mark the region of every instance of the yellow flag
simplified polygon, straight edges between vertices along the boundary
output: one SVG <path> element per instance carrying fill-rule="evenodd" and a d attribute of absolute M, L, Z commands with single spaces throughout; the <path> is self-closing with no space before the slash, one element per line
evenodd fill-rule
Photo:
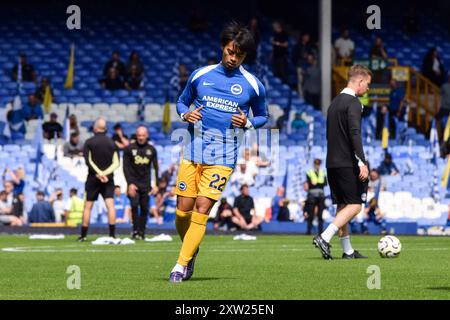
<path fill-rule="evenodd" d="M 66 80 L 64 86 L 65 89 L 69 89 L 73 88 L 74 67 L 74 45 L 71 46 L 70 59 L 67 74 Z"/>
<path fill-rule="evenodd" d="M 45 89 L 44 99 L 43 103 L 44 111 L 45 113 L 49 113 L 52 112 L 52 102 L 53 98 L 51 92 L 50 86 L 48 84 Z"/>
<path fill-rule="evenodd" d="M 444 132 L 444 137 L 443 135 L 444 142 L 447 141 L 450 136 L 450 117 L 449 117 L 447 122 L 446 125 Z"/>
<path fill-rule="evenodd" d="M 389 140 L 389 113 L 387 112 L 384 116 L 384 125 L 382 131 L 382 147 L 383 149 L 387 149 L 388 148 Z"/>
<path fill-rule="evenodd" d="M 169 133 L 171 129 L 171 125 L 170 108 L 170 103 L 168 100 L 164 105 L 163 111 L 162 124 L 162 128 L 165 133 Z"/>
<path fill-rule="evenodd" d="M 448 182 L 450 174 L 450 157 L 447 159 L 447 163 L 445 168 L 444 171 L 443 175 L 441 179 L 441 185 L 442 187 L 447 188 L 448 184 Z"/>

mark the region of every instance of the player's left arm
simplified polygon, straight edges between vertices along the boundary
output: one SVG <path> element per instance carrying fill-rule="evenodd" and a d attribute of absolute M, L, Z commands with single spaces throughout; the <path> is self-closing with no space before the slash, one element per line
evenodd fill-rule
<path fill-rule="evenodd" d="M 253 113 L 253 118 L 247 120 L 245 127 L 247 129 L 257 129 L 263 126 L 267 123 L 269 117 L 267 104 L 266 101 L 266 94 L 264 86 L 258 81 L 259 94 L 255 93 L 254 97 L 253 97 L 250 105 Z"/>

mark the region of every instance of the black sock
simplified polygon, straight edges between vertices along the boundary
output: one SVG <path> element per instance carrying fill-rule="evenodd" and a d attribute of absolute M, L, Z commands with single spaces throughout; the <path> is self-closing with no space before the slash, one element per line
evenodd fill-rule
<path fill-rule="evenodd" d="M 88 227 L 82 226 L 81 231 L 81 237 L 86 237 L 87 235 Z"/>
<path fill-rule="evenodd" d="M 109 236 L 115 238 L 115 224 L 109 224 Z"/>
<path fill-rule="evenodd" d="M 141 215 L 139 218 L 139 230 L 142 235 L 146 234 L 145 233 L 146 226 L 147 220 L 147 216 Z"/>

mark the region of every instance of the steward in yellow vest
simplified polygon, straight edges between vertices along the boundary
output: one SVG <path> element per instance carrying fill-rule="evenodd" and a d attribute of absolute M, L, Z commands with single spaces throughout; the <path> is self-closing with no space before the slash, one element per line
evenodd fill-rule
<path fill-rule="evenodd" d="M 323 229 L 323 223 L 322 214 L 325 207 L 325 199 L 324 188 L 327 184 L 327 181 L 325 171 L 320 168 L 321 164 L 321 159 L 314 159 L 314 167 L 307 172 L 306 177 L 307 181 L 305 182 L 304 189 L 308 192 L 304 210 L 304 215 L 308 222 L 307 234 L 311 234 L 313 221 L 315 216 L 318 216 L 318 221 L 319 233 L 322 233 Z"/>

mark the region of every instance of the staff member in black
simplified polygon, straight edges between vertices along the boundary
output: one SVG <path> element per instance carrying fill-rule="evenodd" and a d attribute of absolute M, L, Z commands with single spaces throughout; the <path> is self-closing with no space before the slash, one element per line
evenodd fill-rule
<path fill-rule="evenodd" d="M 136 139 L 124 149 L 123 160 L 123 167 L 124 173 L 128 186 L 128 196 L 131 204 L 133 229 L 132 238 L 145 240 L 145 231 L 149 209 L 149 191 L 157 192 L 157 190 L 151 190 L 151 165 L 154 169 L 156 182 L 158 186 L 158 166 L 157 153 L 156 149 L 152 146 L 148 140 L 149 135 L 147 128 L 143 126 L 139 126 L 136 130 Z"/>
<path fill-rule="evenodd" d="M 323 221 L 322 214 L 325 207 L 325 197 L 324 188 L 327 184 L 327 181 L 325 171 L 321 169 L 321 159 L 314 159 L 314 167 L 307 172 L 306 177 L 307 181 L 305 182 L 304 187 L 305 191 L 307 191 L 307 198 L 305 204 L 305 211 L 304 215 L 307 220 L 308 224 L 307 229 L 307 234 L 310 235 L 314 218 L 317 214 L 318 221 L 318 225 L 319 233 L 323 233 Z"/>
<path fill-rule="evenodd" d="M 366 203 L 368 184 L 368 168 L 363 149 L 361 134 L 361 119 L 363 107 L 357 96 L 363 96 L 368 90 L 372 77 L 371 71 L 362 65 L 356 65 L 350 68 L 348 76 L 349 80 L 347 86 L 332 102 L 328 110 L 327 119 L 327 159 L 326 163 L 328 180 L 330 186 L 333 203 L 337 205 L 337 213 L 334 220 L 323 233 L 313 238 L 313 244 L 318 247 L 325 259 L 332 259 L 330 247 L 330 242 L 332 238 L 338 231 L 344 253 L 342 257 L 346 259 L 365 258 L 351 247 L 348 224 L 362 209 L 362 204 Z"/>
<path fill-rule="evenodd" d="M 86 200 L 83 215 L 81 234 L 77 241 L 86 241 L 92 207 L 94 202 L 98 199 L 98 195 L 101 194 L 105 202 L 107 208 L 109 224 L 109 237 L 115 237 L 115 222 L 116 214 L 114 206 L 114 186 L 113 173 L 119 166 L 119 158 L 116 145 L 112 139 L 106 136 L 106 121 L 102 118 L 98 118 L 95 122 L 93 128 L 94 136 L 86 141 L 84 145 L 84 155 L 86 164 L 88 167 L 88 174 L 85 187 Z"/>

